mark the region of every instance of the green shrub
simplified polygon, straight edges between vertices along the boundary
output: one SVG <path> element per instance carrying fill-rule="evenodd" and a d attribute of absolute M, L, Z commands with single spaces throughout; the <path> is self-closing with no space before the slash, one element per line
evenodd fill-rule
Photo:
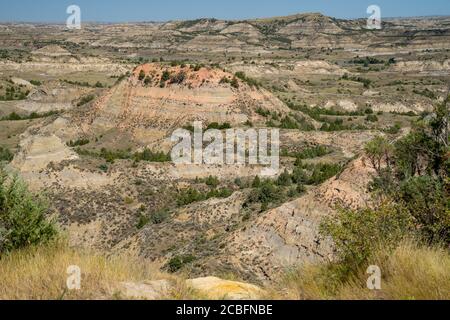
<path fill-rule="evenodd" d="M 222 77 L 219 83 L 220 84 L 224 84 L 231 83 L 231 81 L 228 77 L 224 76 L 225 77 Z"/>
<path fill-rule="evenodd" d="M 178 255 L 169 260 L 169 261 L 166 266 L 166 267 L 169 272 L 174 273 L 178 271 L 186 265 L 191 263 L 196 260 L 196 256 L 189 254 L 185 255 Z"/>
<path fill-rule="evenodd" d="M 166 81 L 170 80 L 170 72 L 166 70 L 166 71 L 163 72 L 161 79 L 162 82 L 166 82 Z"/>
<path fill-rule="evenodd" d="M 426 242 L 431 244 L 436 243 L 445 243 L 450 244 L 450 200 L 448 192 L 450 184 L 446 184 L 437 179 L 427 175 L 408 178 L 402 181 L 395 193 L 397 199 L 402 202 L 409 213 L 413 218 L 422 237 Z"/>
<path fill-rule="evenodd" d="M 380 172 L 383 164 L 390 165 L 390 160 L 392 156 L 393 148 L 392 146 L 386 138 L 378 136 L 366 144 L 364 150 L 373 168 L 378 172 Z"/>
<path fill-rule="evenodd" d="M 136 226 L 137 229 L 141 229 L 145 227 L 150 221 L 150 219 L 148 215 L 144 214 L 140 214 L 137 225 Z"/>
<path fill-rule="evenodd" d="M 227 188 L 223 188 L 221 189 L 214 189 L 210 191 L 206 194 L 206 199 L 215 198 L 227 198 L 231 196 L 233 192 L 233 191 Z"/>
<path fill-rule="evenodd" d="M 401 128 L 401 124 L 399 123 L 395 123 L 394 125 L 389 127 L 385 129 L 384 128 L 384 132 L 388 133 L 389 134 L 398 134 L 400 132 Z"/>
<path fill-rule="evenodd" d="M 286 170 L 278 177 L 277 181 L 277 185 L 282 186 L 290 186 L 292 183 L 291 175 Z"/>
<path fill-rule="evenodd" d="M 0 146 L 0 162 L 3 161 L 10 162 L 12 161 L 14 156 L 12 152 L 8 149 Z"/>
<path fill-rule="evenodd" d="M 194 66 L 193 69 L 195 72 L 201 71 L 199 70 L 204 67 L 202 64 L 198 64 Z"/>
<path fill-rule="evenodd" d="M 144 79 L 146 75 L 144 71 L 145 70 L 141 70 L 138 77 L 139 81 L 145 80 Z"/>
<path fill-rule="evenodd" d="M 205 184 L 211 187 L 217 187 L 220 183 L 219 179 L 216 177 L 210 176 L 205 180 Z"/>
<path fill-rule="evenodd" d="M 0 254 L 9 252 L 16 249 L 49 241 L 57 235 L 57 231 L 53 222 L 46 219 L 47 206 L 45 202 L 40 198 L 33 196 L 28 190 L 25 184 L 16 176 L 11 176 L 5 173 L 3 169 L 0 169 Z"/>
<path fill-rule="evenodd" d="M 230 129 L 231 127 L 230 123 L 226 123 L 220 124 L 216 122 L 212 122 L 207 126 L 207 130 L 212 129 L 223 130 Z"/>
<path fill-rule="evenodd" d="M 268 117 L 271 114 L 269 110 L 266 110 L 260 107 L 259 106 L 256 110 L 256 113 L 264 117 Z"/>
<path fill-rule="evenodd" d="M 236 77 L 233 77 L 232 81 L 231 79 L 230 85 L 234 88 L 238 89 L 239 87 L 239 83 Z"/>
<path fill-rule="evenodd" d="M 0 119 L 0 121 L 15 121 L 26 120 L 42 118 L 51 116 L 59 113 L 59 111 L 47 111 L 49 112 L 40 113 L 32 112 L 31 114 L 27 115 L 22 115 L 24 116 L 19 115 L 15 112 L 10 113 L 8 116 L 5 116 Z"/>
<path fill-rule="evenodd" d="M 310 180 L 309 179 L 305 171 L 305 170 L 300 167 L 296 166 L 293 170 L 293 171 L 291 175 L 291 179 L 293 183 L 301 184 L 306 183 Z"/>
<path fill-rule="evenodd" d="M 258 188 L 261 184 L 261 180 L 259 176 L 255 176 L 255 177 L 252 183 L 252 187 L 254 188 Z"/>
<path fill-rule="evenodd" d="M 192 203 L 205 200 L 205 198 L 203 194 L 201 194 L 198 190 L 191 188 L 186 189 L 180 192 L 177 198 L 177 203 L 180 207 L 181 206 L 187 205 Z"/>
<path fill-rule="evenodd" d="M 129 205 L 134 203 L 134 199 L 130 197 L 127 196 L 123 199 L 125 204 Z"/>
<path fill-rule="evenodd" d="M 42 85 L 41 81 L 35 80 L 30 80 L 30 83 L 35 86 L 41 86 Z"/>
<path fill-rule="evenodd" d="M 170 215 L 168 210 L 164 209 L 159 211 L 158 211 L 151 214 L 150 217 L 150 221 L 154 224 L 160 224 L 162 223 L 169 218 Z"/>
<path fill-rule="evenodd" d="M 22 117 L 15 112 L 10 113 L 8 116 L 2 118 L 2 120 L 13 121 L 23 120 L 22 119 Z"/>
<path fill-rule="evenodd" d="M 79 139 L 74 141 L 71 140 L 66 144 L 70 147 L 74 147 L 81 146 L 89 144 L 89 139 L 81 138 L 83 139 Z"/>
<path fill-rule="evenodd" d="M 195 202 L 205 201 L 211 198 L 227 198 L 233 194 L 233 191 L 227 188 L 217 189 L 213 189 L 207 192 L 208 193 L 203 193 L 193 188 L 189 188 L 179 192 L 177 198 L 177 205 L 180 206 L 188 205 Z"/>
<path fill-rule="evenodd" d="M 82 97 L 78 103 L 77 102 L 77 106 L 82 106 L 90 102 L 95 99 L 95 96 L 93 95 L 89 95 Z"/>
<path fill-rule="evenodd" d="M 377 116 L 373 114 L 368 114 L 365 119 L 366 121 L 371 122 L 378 122 L 378 120 L 379 120 Z"/>
<path fill-rule="evenodd" d="M 420 120 L 413 127 L 411 132 L 397 141 L 392 145 L 383 138 L 377 137 L 366 145 L 365 150 L 371 162 L 377 173 L 370 185 L 371 189 L 404 207 L 414 222 L 416 230 L 420 233 L 421 239 L 430 244 L 437 244 L 441 243 L 450 244 L 450 176 L 449 157 L 450 153 L 448 127 L 450 112 L 447 104 L 450 98 L 436 106 L 433 114 L 426 120 Z"/>
<path fill-rule="evenodd" d="M 103 164 L 99 166 L 99 169 L 104 172 L 106 173 L 108 170 L 108 165 L 104 164 Z"/>
<path fill-rule="evenodd" d="M 280 128 L 287 129 L 299 129 L 299 126 L 295 120 L 288 116 L 285 116 L 280 122 Z"/>
<path fill-rule="evenodd" d="M 172 84 L 180 84 L 185 80 L 186 76 L 187 75 L 183 72 L 180 72 L 170 77 L 169 83 Z"/>
<path fill-rule="evenodd" d="M 342 170 L 341 166 L 337 164 L 332 164 L 323 163 L 319 164 L 313 165 L 313 170 L 311 175 L 306 183 L 306 184 L 311 185 L 318 185 L 322 183 L 336 175 Z"/>
<path fill-rule="evenodd" d="M 235 75 L 236 78 L 238 78 L 249 85 L 249 86 L 259 88 L 260 85 L 258 81 L 252 78 L 246 76 L 244 72 L 236 72 Z"/>
<path fill-rule="evenodd" d="M 306 192 L 306 189 L 304 185 L 300 183 L 298 183 L 296 189 L 298 194 L 302 194 Z"/>
<path fill-rule="evenodd" d="M 272 181 L 268 180 L 264 180 L 266 181 L 261 182 L 259 186 L 254 190 L 252 192 L 249 196 L 247 200 L 248 203 L 260 203 L 266 206 L 271 203 L 276 203 L 280 200 L 281 196 L 279 188 L 274 185 Z"/>
<path fill-rule="evenodd" d="M 344 272 L 355 271 L 371 257 L 375 250 L 382 247 L 387 252 L 392 249 L 403 239 L 412 234 L 413 226 L 411 217 L 404 207 L 391 203 L 381 205 L 378 209 L 365 208 L 360 210 L 351 210 L 341 209 L 336 216 L 325 218 L 320 227 L 321 234 L 325 236 L 329 236 L 333 239 L 337 249 L 341 267 L 345 268 Z"/>
<path fill-rule="evenodd" d="M 135 161 L 139 161 L 160 162 L 167 162 L 171 161 L 171 158 L 170 153 L 164 154 L 166 153 L 160 152 L 155 152 L 147 148 L 143 150 L 145 151 L 140 152 L 136 152 L 133 157 Z"/>

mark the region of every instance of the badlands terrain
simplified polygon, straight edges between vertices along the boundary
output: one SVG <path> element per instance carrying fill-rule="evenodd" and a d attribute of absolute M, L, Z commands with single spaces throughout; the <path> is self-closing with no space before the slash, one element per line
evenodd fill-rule
<path fill-rule="evenodd" d="M 365 30 L 365 20 L 340 20 L 317 14 L 301 14 L 293 16 L 241 21 L 223 21 L 211 19 L 157 23 L 111 24 L 85 24 L 81 30 L 68 30 L 62 25 L 34 24 L 0 24 L 0 143 L 8 169 L 19 173 L 33 192 L 43 193 L 49 200 L 52 215 L 67 235 L 71 246 L 92 248 L 109 254 L 126 253 L 157 263 L 170 272 L 186 272 L 191 277 L 232 277 L 257 284 L 273 281 L 289 267 L 333 260 L 334 252 L 332 241 L 319 233 L 319 226 L 323 218 L 335 214 L 337 206 L 357 208 L 371 204 L 367 189 L 373 170 L 363 153 L 364 145 L 379 134 L 393 141 L 410 130 L 411 123 L 448 95 L 450 79 L 450 17 L 394 19 L 384 21 L 382 30 Z M 267 198 L 261 197 L 261 166 L 213 165 L 175 165 L 170 161 L 171 133 L 179 128 L 191 129 L 195 120 L 211 128 L 280 128 L 281 177 L 271 177 L 276 182 Z"/>

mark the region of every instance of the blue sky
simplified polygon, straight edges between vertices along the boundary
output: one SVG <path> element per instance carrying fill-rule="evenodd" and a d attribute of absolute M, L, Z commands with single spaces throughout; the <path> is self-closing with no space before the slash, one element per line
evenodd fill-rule
<path fill-rule="evenodd" d="M 380 6 L 384 17 L 416 16 L 431 15 L 450 15 L 450 0 L 444 0 L 307 0 L 170 0 L 22 0 L 0 0 L 0 21 L 63 22 L 67 19 L 66 9 L 68 5 L 75 4 L 81 7 L 83 21 L 115 22 L 140 21 L 159 21 L 193 19 L 203 17 L 210 17 L 222 19 L 237 19 L 278 16 L 304 12 L 320 12 L 326 15 L 343 18 L 367 17 L 366 10 L 369 5 L 375 4 Z"/>

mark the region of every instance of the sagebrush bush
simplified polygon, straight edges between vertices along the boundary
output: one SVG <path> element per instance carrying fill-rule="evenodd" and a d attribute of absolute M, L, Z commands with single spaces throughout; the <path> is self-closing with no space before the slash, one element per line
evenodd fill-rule
<path fill-rule="evenodd" d="M 0 169 L 0 254 L 9 252 L 16 249 L 48 241 L 56 236 L 57 230 L 53 222 L 46 219 L 47 205 L 41 198 L 33 196 L 28 190 L 24 182 L 20 180 L 17 176 L 8 175 L 3 169 Z"/>

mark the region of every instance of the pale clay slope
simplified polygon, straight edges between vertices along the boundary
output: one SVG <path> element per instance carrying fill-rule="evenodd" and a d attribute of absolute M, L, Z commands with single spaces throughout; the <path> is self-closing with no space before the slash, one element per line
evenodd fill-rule
<path fill-rule="evenodd" d="M 77 57 L 73 55 L 68 51 L 58 46 L 53 45 L 47 46 L 32 52 L 32 60 L 21 63 L 17 63 L 12 61 L 4 60 L 0 61 L 0 69 L 6 71 L 29 72 L 38 72 L 53 76 L 58 76 L 75 72 L 101 72 L 111 76 L 120 76 L 127 72 L 127 67 L 120 64 L 111 62 L 108 58 L 86 57 Z"/>
<path fill-rule="evenodd" d="M 367 191 L 367 186 L 372 177 L 372 170 L 364 158 L 359 158 L 353 162 L 337 177 L 331 179 L 319 187 L 309 191 L 306 195 L 263 214 L 244 229 L 234 231 L 227 242 L 227 255 L 221 258 L 240 270 L 255 274 L 260 279 L 273 280 L 282 272 L 291 267 L 308 262 L 313 263 L 330 261 L 334 259 L 333 245 L 330 239 L 322 237 L 319 233 L 319 227 L 323 218 L 335 214 L 335 206 L 358 208 L 367 205 L 370 201 L 370 197 Z"/>
<path fill-rule="evenodd" d="M 281 61 L 282 62 L 277 62 L 276 66 L 270 64 L 273 62 L 269 60 L 265 61 L 264 60 L 254 64 L 245 64 L 241 62 L 236 62 L 231 65 L 231 70 L 236 72 L 238 71 L 242 71 L 252 77 L 261 77 L 273 75 L 293 76 L 312 75 L 334 75 L 341 76 L 350 72 L 345 69 L 326 61 L 312 60 L 298 61 L 294 63 Z"/>

